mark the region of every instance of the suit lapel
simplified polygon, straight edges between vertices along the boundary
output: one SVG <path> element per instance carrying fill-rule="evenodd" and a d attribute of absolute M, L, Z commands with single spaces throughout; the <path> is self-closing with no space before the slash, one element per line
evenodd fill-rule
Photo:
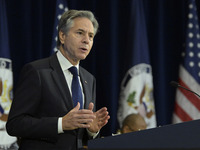
<path fill-rule="evenodd" d="M 67 107 L 67 108 L 71 108 L 71 109 L 73 108 L 73 104 L 69 89 L 63 73 L 57 58 L 56 53 L 50 57 L 50 65 L 52 68 L 52 72 L 51 72 L 53 80 L 55 81 L 55 84 L 58 88 L 65 103 Z"/>

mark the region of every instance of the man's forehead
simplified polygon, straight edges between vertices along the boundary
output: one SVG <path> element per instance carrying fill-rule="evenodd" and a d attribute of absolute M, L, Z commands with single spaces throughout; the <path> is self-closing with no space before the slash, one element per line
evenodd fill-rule
<path fill-rule="evenodd" d="M 82 18 L 78 17 L 80 18 L 76 18 L 75 17 L 74 22 L 72 26 L 73 29 L 74 27 L 74 30 L 77 30 L 85 32 L 89 32 L 93 34 L 94 34 L 94 27 L 91 21 L 87 18 Z"/>

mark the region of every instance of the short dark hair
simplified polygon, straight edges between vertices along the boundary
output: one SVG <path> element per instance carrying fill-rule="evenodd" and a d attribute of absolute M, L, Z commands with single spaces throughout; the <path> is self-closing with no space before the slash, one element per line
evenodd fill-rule
<path fill-rule="evenodd" d="M 88 18 L 92 23 L 94 28 L 94 34 L 95 36 L 98 30 L 99 26 L 99 25 L 94 15 L 91 11 L 81 10 L 69 10 L 65 12 L 62 15 L 58 24 L 57 45 L 57 47 L 58 49 L 61 44 L 59 37 L 59 32 L 61 31 L 66 34 L 67 34 L 69 30 L 72 26 L 73 22 L 74 19 L 80 17 L 84 18 Z"/>

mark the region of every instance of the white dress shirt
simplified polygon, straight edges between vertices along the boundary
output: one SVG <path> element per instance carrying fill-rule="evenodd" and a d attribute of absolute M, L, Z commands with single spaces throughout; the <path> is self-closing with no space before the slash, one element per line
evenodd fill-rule
<path fill-rule="evenodd" d="M 63 72 L 68 85 L 71 96 L 72 94 L 71 87 L 73 76 L 69 70 L 68 69 L 73 66 L 68 60 L 68 59 L 65 58 L 59 50 L 58 51 L 56 54 L 62 70 Z M 58 122 L 58 133 L 64 133 L 63 129 L 62 128 L 62 117 L 59 117 Z M 82 95 L 83 99 L 83 107 L 84 105 L 85 100 L 84 95 L 82 85 L 80 81 L 80 76 L 79 76 L 78 76 L 80 85 L 81 87 L 82 94 L 83 96 Z M 87 130 L 89 135 L 92 136 L 93 136 L 94 139 L 98 134 L 100 132 L 96 133 L 93 133 L 88 130 Z M 78 75 L 79 75 L 79 64 L 74 67 L 77 67 L 78 73 Z"/>

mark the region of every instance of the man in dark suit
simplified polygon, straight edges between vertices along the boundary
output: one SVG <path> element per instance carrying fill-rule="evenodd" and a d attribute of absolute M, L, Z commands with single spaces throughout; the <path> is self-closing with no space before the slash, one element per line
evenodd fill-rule
<path fill-rule="evenodd" d="M 20 137 L 20 150 L 74 150 L 83 148 L 83 146 L 87 144 L 87 140 L 97 137 L 101 128 L 106 125 L 110 117 L 106 107 L 104 107 L 95 112 L 96 86 L 95 77 L 79 65 L 80 60 L 84 60 L 89 53 L 92 47 L 94 37 L 98 29 L 98 23 L 91 11 L 86 11 L 69 10 L 62 15 L 58 27 L 58 39 L 57 44 L 58 52 L 47 58 L 35 61 L 25 65 L 22 71 L 17 89 L 16 89 L 7 124 L 7 130 L 10 135 Z M 71 87 L 73 76 L 69 70 L 67 70 L 73 66 L 78 70 L 78 79 L 80 83 L 82 100 L 78 99 L 78 101 L 73 104 Z"/>

